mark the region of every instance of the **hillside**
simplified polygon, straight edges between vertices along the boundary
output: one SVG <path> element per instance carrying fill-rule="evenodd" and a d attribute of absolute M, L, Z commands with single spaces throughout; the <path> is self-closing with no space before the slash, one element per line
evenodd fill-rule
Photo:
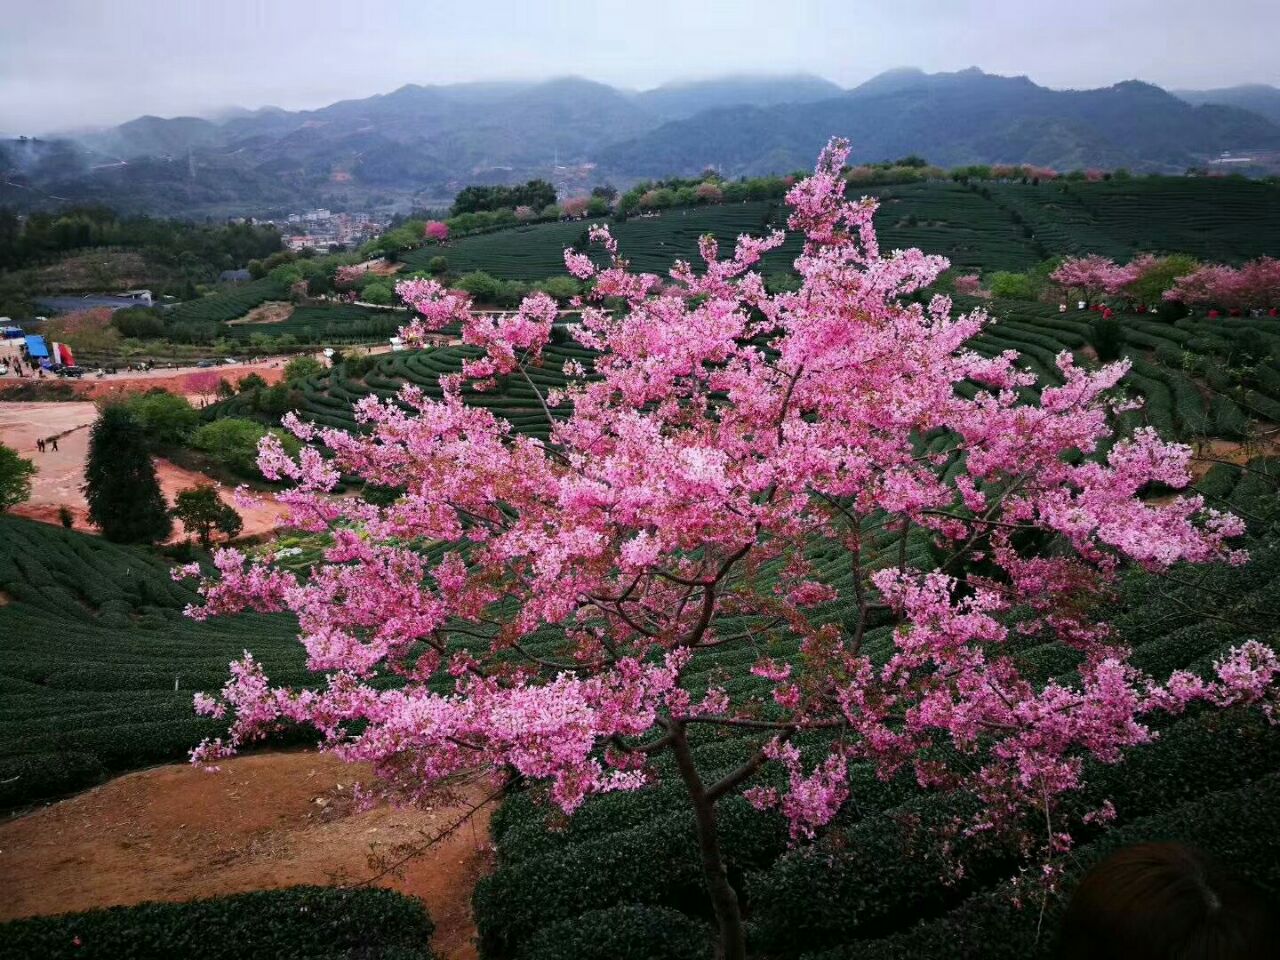
<path fill-rule="evenodd" d="M 1194 105 L 1211 104 L 1234 107 L 1250 111 L 1266 118 L 1275 123 L 1280 123 L 1280 88 L 1264 84 L 1248 84 L 1231 87 L 1207 90 L 1176 90 L 1170 91 L 1176 96 Z"/>
<path fill-rule="evenodd" d="M 1237 107 L 1192 106 L 1155 86 L 1132 80 L 1099 90 L 1058 91 L 1038 86 L 1025 77 L 999 77 L 973 69 L 945 75 L 896 70 L 834 99 L 767 108 L 739 107 L 710 111 L 687 120 L 671 122 L 646 135 L 602 149 L 598 157 L 603 168 L 645 176 L 693 173 L 712 165 L 729 177 L 803 168 L 833 132 L 851 137 L 854 161 L 875 161 L 917 153 L 942 166 L 997 162 L 1028 163 L 1062 169 L 1092 166 L 1178 172 L 1227 150 L 1280 148 L 1280 126 Z"/>
<path fill-rule="evenodd" d="M 947 256 L 958 269 L 1021 270 L 1052 255 L 1092 252 L 1126 259 L 1139 252 L 1180 251 L 1202 258 L 1234 262 L 1280 251 L 1280 187 L 1247 180 L 1155 177 L 1104 182 L 963 184 L 941 180 L 868 189 L 882 204 L 876 224 L 887 248 L 915 247 Z M 781 224 L 785 211 L 774 201 L 751 201 L 663 211 L 658 216 L 634 218 L 611 227 L 624 253 L 638 269 L 664 271 L 675 257 L 696 257 L 697 237 L 710 232 L 725 246 L 743 232 L 760 233 L 767 224 Z M 456 239 L 445 248 L 426 246 L 401 256 L 409 270 L 425 270 L 434 256 L 443 255 L 455 275 L 478 269 L 504 279 L 540 279 L 564 274 L 563 250 L 582 241 L 586 223 L 560 222 L 525 226 Z M 800 248 L 791 240 L 765 260 L 767 273 L 786 273 Z"/>
<path fill-rule="evenodd" d="M 581 192 L 608 179 L 621 186 L 640 178 L 695 173 L 710 165 L 733 177 L 806 168 L 830 135 L 851 137 L 856 161 L 876 161 L 915 153 L 943 166 L 977 163 L 1028 163 L 1064 169 L 1092 167 L 1178 172 L 1228 151 L 1280 152 L 1280 129 L 1263 95 L 1186 96 L 1199 107 L 1149 84 L 1133 80 L 1096 90 L 1050 90 L 1025 78 L 989 75 L 976 69 L 933 75 L 910 69 L 892 70 L 848 91 L 811 75 L 724 78 L 666 85 L 638 93 L 571 76 L 533 83 L 500 82 L 402 87 L 389 93 L 296 112 L 273 108 L 225 113 L 219 119 L 143 117 L 88 136 L 0 141 L 0 204 L 24 208 L 88 201 L 162 214 L 276 214 L 315 204 L 361 209 L 440 205 L 466 185 L 550 178 L 563 193 Z"/>

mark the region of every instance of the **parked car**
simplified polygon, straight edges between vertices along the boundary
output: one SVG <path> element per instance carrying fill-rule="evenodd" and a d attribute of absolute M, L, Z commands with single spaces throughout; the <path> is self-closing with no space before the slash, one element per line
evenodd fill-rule
<path fill-rule="evenodd" d="M 196 363 L 196 368 L 209 368 L 217 365 L 217 361 L 209 359 L 202 359 Z"/>
<path fill-rule="evenodd" d="M 82 377 L 85 371 L 82 367 L 75 365 L 63 365 L 58 368 L 56 372 L 58 376 L 78 379 Z"/>
<path fill-rule="evenodd" d="M 8 366 L 5 362 L 0 362 L 0 376 L 7 375 L 8 373 Z"/>

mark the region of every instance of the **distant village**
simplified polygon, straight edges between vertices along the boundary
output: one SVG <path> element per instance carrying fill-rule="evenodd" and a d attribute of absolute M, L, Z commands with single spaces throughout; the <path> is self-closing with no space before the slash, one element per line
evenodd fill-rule
<path fill-rule="evenodd" d="M 295 252 L 308 248 L 320 251 L 330 251 L 336 248 L 353 248 L 379 236 L 388 226 L 389 218 L 380 218 L 365 212 L 345 212 L 335 213 L 326 208 L 317 208 L 300 213 L 290 213 L 284 221 L 249 218 L 238 222 L 266 223 L 275 225 L 280 231 L 282 241 L 286 248 Z"/>

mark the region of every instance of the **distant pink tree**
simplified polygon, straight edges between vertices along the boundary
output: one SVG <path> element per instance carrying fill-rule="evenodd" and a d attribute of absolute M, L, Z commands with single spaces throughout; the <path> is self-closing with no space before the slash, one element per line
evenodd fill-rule
<path fill-rule="evenodd" d="M 1053 168 L 1038 166 L 1028 166 L 1026 169 L 1026 176 L 1043 181 L 1051 181 L 1057 179 L 1059 173 Z"/>
<path fill-rule="evenodd" d="M 1087 301 L 1092 302 L 1103 294 L 1116 295 L 1136 278 L 1136 270 L 1118 265 L 1113 261 L 1099 255 L 1089 255 L 1081 258 L 1068 258 L 1048 276 L 1050 280 L 1067 291 L 1079 290 Z"/>
<path fill-rule="evenodd" d="M 695 195 L 700 202 L 707 203 L 717 203 L 721 201 L 723 197 L 723 193 L 721 189 L 717 184 L 707 181 L 699 184 L 695 191 Z"/>
<path fill-rule="evenodd" d="M 514 208 L 514 215 L 517 220 L 521 222 L 526 222 L 535 218 L 536 214 L 533 208 L 527 205 L 520 205 Z"/>
<path fill-rule="evenodd" d="M 429 240 L 438 243 L 443 243 L 449 238 L 449 228 L 443 221 L 433 220 L 427 222 L 424 227 L 424 237 Z"/>
<path fill-rule="evenodd" d="M 1173 286 L 1163 294 L 1166 299 L 1192 305 L 1206 305 L 1230 310 L 1267 309 L 1280 303 L 1280 261 L 1269 257 L 1262 257 L 1236 268 L 1221 264 L 1205 265 L 1185 276 L 1177 278 Z"/>
<path fill-rule="evenodd" d="M 305 299 L 309 294 L 309 283 L 306 278 L 302 278 L 293 282 L 289 288 L 289 293 L 292 300 L 299 301 Z"/>
<path fill-rule="evenodd" d="M 334 286 L 341 290 L 348 290 L 354 287 L 367 272 L 363 267 L 357 265 L 339 266 L 334 275 Z"/>
<path fill-rule="evenodd" d="M 590 196 L 581 196 L 567 199 L 560 204 L 563 215 L 570 218 L 575 219 L 582 217 L 587 211 L 590 201 Z"/>
<path fill-rule="evenodd" d="M 199 396 L 203 398 L 207 398 L 216 394 L 221 379 L 218 373 L 211 370 L 201 370 L 187 375 L 183 380 L 183 393 Z"/>
<path fill-rule="evenodd" d="M 987 291 L 982 291 L 980 274 L 974 273 L 957 276 L 955 279 L 954 286 L 957 293 L 966 296 L 981 296 Z"/>
<path fill-rule="evenodd" d="M 550 340 L 557 306 L 545 293 L 528 296 L 514 315 L 474 314 L 468 297 L 425 278 L 400 282 L 396 291 L 420 316 L 404 333 L 413 341 L 456 323 L 478 355 L 441 382 L 439 399 L 412 385 L 394 399 L 368 394 L 355 407 L 361 430 L 348 432 L 284 418 L 306 446 L 295 460 L 274 435 L 263 439 L 258 465 L 268 479 L 293 481 L 290 524 L 331 538 L 305 576 L 233 549 L 218 550 L 195 617 L 246 609 L 293 612 L 316 679 L 306 690 L 272 686 L 258 661 L 246 654 L 217 698 L 197 695 L 199 712 L 232 719 L 228 739 L 202 743 L 193 759 L 214 762 L 287 720 L 313 725 L 341 759 L 371 763 L 386 797 L 427 803 L 466 771 L 547 783 L 552 802 L 571 814 L 591 795 L 639 788 L 661 774 L 666 753 L 692 809 L 702 870 L 725 960 L 745 960 L 745 925 L 722 851 L 716 804 L 731 795 L 784 816 L 797 843 L 816 836 L 852 798 L 851 764 L 869 764 L 885 779 L 906 771 L 920 787 L 974 797 L 969 835 L 1058 858 L 1072 843 L 1062 798 L 1080 787 L 1087 759 L 1116 764 L 1127 748 L 1153 739 L 1149 717 L 1197 703 L 1276 705 L 1277 654 L 1254 639 L 1224 654 L 1210 675 L 1149 676 L 1094 616 L 1093 599 L 1131 562 L 1159 571 L 1181 562 L 1244 561 L 1228 544 L 1244 525 L 1191 495 L 1143 499 L 1152 486 L 1186 489 L 1191 451 L 1144 429 L 1116 441 L 1109 418 L 1126 363 L 1082 370 L 1066 350 L 1057 357 L 1059 383 L 1028 404 L 1018 388 L 1034 383 L 1012 350 L 986 357 L 965 347 L 988 323 L 981 310 L 957 315 L 944 295 L 919 299 L 949 263 L 913 249 L 882 256 L 872 221 L 877 202 L 845 199 L 847 143 L 832 141 L 811 176 L 788 191 L 789 227 L 802 237 L 798 291 L 769 294 L 758 266 L 786 235 L 740 236 L 728 257 L 704 236 L 699 267 L 681 261 L 668 272 L 680 295 L 661 295 L 666 278 L 632 271 L 606 227 L 591 229 L 609 264 L 570 249 L 566 266 L 591 292 L 571 333 L 597 360 L 566 365 L 567 384 L 543 396 L 528 371 Z M 496 376 L 519 377 L 559 416 L 543 440 L 518 434 L 493 406 L 464 403 L 464 388 L 490 389 Z M 1021 651 L 1033 643 L 1057 644 L 1081 654 L 1078 670 L 1047 683 L 1022 674 Z M 739 767 L 716 770 L 695 749 L 704 731 L 755 738 Z M 401 493 L 390 503 L 331 493 L 350 474 Z M 895 623 L 885 651 L 870 649 L 869 632 L 879 616 Z M 946 434 L 950 451 L 922 457 L 918 438 Z M 816 544 L 841 555 L 838 566 L 812 562 Z M 936 548 L 925 560 L 907 546 L 918 533 Z"/>
<path fill-rule="evenodd" d="M 1106 178 L 1106 172 L 1097 168 L 1091 168 L 1085 171 L 1085 177 L 1088 182 L 1100 182 Z"/>

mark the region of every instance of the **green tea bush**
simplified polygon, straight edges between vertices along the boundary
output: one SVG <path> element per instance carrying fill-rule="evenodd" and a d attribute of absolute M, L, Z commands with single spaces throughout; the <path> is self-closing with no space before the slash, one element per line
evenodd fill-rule
<path fill-rule="evenodd" d="M 200 957 L 206 960 L 238 960 L 248 957 L 269 957 L 273 960 L 431 960 L 430 939 L 434 926 L 420 901 L 389 890 L 301 886 L 178 903 L 152 903 L 12 921 L 0 926 L 0 960 L 60 960 L 170 960 L 177 957 Z"/>

